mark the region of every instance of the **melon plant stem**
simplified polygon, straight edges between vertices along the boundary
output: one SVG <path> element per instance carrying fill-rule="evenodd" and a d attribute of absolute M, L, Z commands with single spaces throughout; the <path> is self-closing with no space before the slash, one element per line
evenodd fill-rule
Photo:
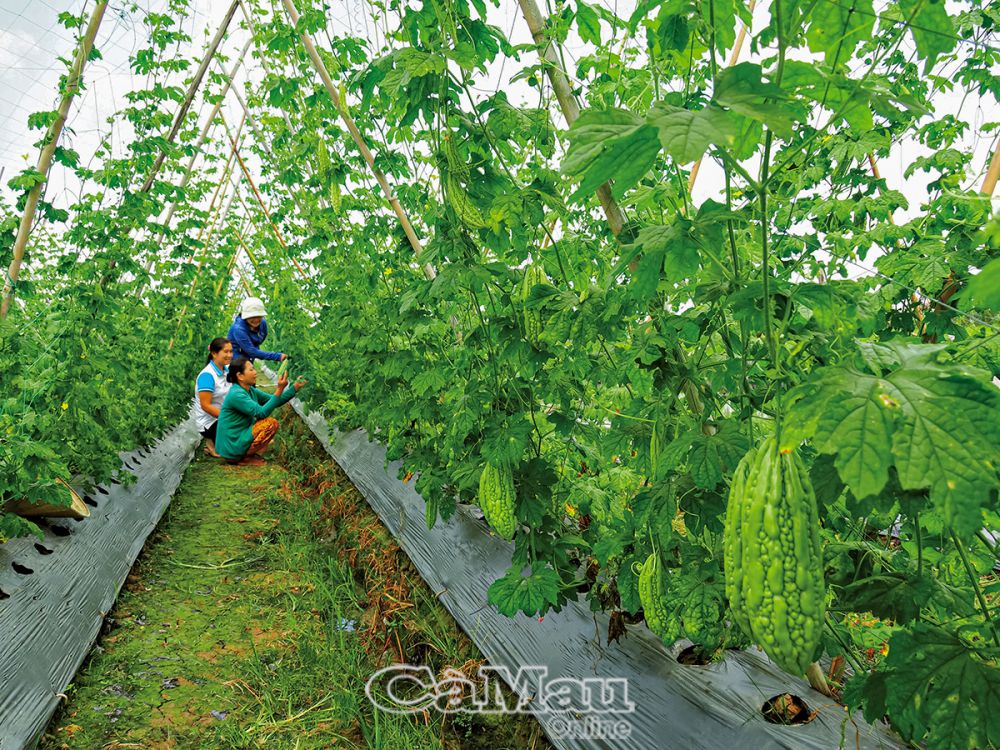
<path fill-rule="evenodd" d="M 986 600 L 983 594 L 977 575 L 968 558 L 965 548 L 956 534 L 953 529 L 949 529 L 949 533 L 956 549 L 958 552 L 980 605 L 984 617 L 990 628 L 995 644 L 1000 648 L 1000 635 L 993 620 Z"/>
<path fill-rule="evenodd" d="M 56 116 L 47 131 L 45 145 L 42 149 L 35 170 L 41 178 L 29 191 L 13 248 L 12 259 L 5 279 L 0 307 L 0 321 L 6 317 L 19 274 L 34 218 L 72 101 L 79 88 L 85 66 L 90 54 L 107 6 L 107 0 L 100 0 L 95 6 L 88 25 L 78 47 L 76 56 L 67 78 Z"/>

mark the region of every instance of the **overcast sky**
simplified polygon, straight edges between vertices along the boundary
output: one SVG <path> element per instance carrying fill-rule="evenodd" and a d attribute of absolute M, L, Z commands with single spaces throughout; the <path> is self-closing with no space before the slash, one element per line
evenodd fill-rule
<path fill-rule="evenodd" d="M 65 70 L 56 56 L 70 57 L 74 51 L 72 34 L 57 23 L 58 12 L 66 10 L 76 13 L 93 7 L 93 0 L 0 0 L 0 169 L 4 170 L 1 190 L 9 200 L 12 196 L 5 183 L 18 171 L 36 162 L 38 152 L 31 144 L 40 137 L 38 131 L 29 132 L 25 121 L 31 112 L 56 108 L 58 76 Z M 74 102 L 65 139 L 87 162 L 101 138 L 110 131 L 106 119 L 125 104 L 124 93 L 144 85 L 141 77 L 134 76 L 128 65 L 128 54 L 143 45 L 142 14 L 122 11 L 123 0 L 110 5 L 96 42 L 104 58 L 88 65 L 86 75 L 87 91 Z M 890 188 L 900 189 L 911 201 L 911 214 L 918 211 L 928 177 L 920 173 L 904 180 L 903 169 L 922 148 L 911 141 L 903 141 L 879 165 Z M 199 51 L 214 32 L 230 0 L 190 0 L 193 14 L 184 26 Z M 331 32 L 365 36 L 378 35 L 368 17 L 367 0 L 338 0 Z M 963 101 L 961 95 L 943 94 L 936 97 L 937 116 L 962 109 L 962 116 L 976 124 L 1000 119 L 995 103 L 971 96 Z M 524 53 L 520 61 L 497 62 L 489 81 L 479 84 L 485 94 L 487 88 L 505 87 L 514 102 L 537 103 L 537 96 L 524 83 L 511 85 L 508 80 L 520 67 L 535 62 L 530 53 Z M 490 8 L 490 22 L 502 28 L 515 44 L 528 42 L 528 32 L 517 11 L 516 0 L 503 0 L 500 8 Z M 54 165 L 46 197 L 64 208 L 79 188 L 74 176 L 59 165 Z M 707 163 L 700 176 L 695 201 L 717 194 L 722 184 L 719 168 Z M 964 144 L 975 149 L 974 169 L 981 170 L 989 159 L 994 134 L 981 137 L 975 128 Z M 235 27 L 243 18 L 239 12 L 223 49 L 233 55 L 246 40 L 245 32 Z M 635 0 L 605 0 L 605 4 L 627 19 Z M 566 46 L 570 61 L 588 50 L 572 37 Z M 166 0 L 140 0 L 142 8 L 156 12 L 166 6 Z M 767 4 L 763 2 L 754 17 L 756 30 L 767 19 Z M 127 129 L 118 125 L 113 129 L 116 147 L 129 137 Z M 226 106 L 232 120 L 238 119 L 231 96 Z M 741 59 L 748 60 L 748 50 Z"/>

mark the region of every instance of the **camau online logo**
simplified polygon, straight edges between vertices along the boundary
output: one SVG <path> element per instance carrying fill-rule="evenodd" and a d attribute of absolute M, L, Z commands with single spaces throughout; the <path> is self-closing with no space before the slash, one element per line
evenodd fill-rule
<path fill-rule="evenodd" d="M 546 730 L 555 737 L 589 739 L 625 739 L 631 734 L 631 726 L 621 716 L 635 712 L 635 704 L 628 699 L 628 681 L 623 678 L 560 678 L 549 680 L 546 666 L 521 666 L 513 678 L 507 667 L 483 665 L 478 670 L 478 680 L 472 680 L 459 670 L 447 668 L 439 680 L 427 666 L 397 664 L 379 670 L 366 683 L 366 695 L 379 710 L 400 714 L 435 710 L 445 713 L 531 714 L 545 718 Z M 501 688 L 504 682 L 512 686 L 515 697 L 506 699 Z"/>

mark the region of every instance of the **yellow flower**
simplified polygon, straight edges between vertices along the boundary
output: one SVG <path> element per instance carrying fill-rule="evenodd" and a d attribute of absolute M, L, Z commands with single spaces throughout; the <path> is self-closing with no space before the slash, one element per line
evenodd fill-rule
<path fill-rule="evenodd" d="M 61 405 L 62 410 L 68 410 L 69 406 L 67 402 L 63 401 Z"/>
<path fill-rule="evenodd" d="M 573 518 L 576 514 L 576 510 L 569 502 L 565 502 L 565 507 L 567 514 Z"/>

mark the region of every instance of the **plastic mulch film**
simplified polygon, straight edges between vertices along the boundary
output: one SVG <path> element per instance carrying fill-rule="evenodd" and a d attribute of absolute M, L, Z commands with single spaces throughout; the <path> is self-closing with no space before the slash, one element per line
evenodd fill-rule
<path fill-rule="evenodd" d="M 605 748 L 701 750 L 786 748 L 796 750 L 831 750 L 835 748 L 903 748 L 886 727 L 871 725 L 775 666 L 760 650 L 729 651 L 722 662 L 701 666 L 680 664 L 676 657 L 687 641 L 668 649 L 642 625 L 632 625 L 622 642 L 605 647 L 597 633 L 607 633 L 608 616 L 592 612 L 583 598 L 543 617 L 506 618 L 487 602 L 487 589 L 510 565 L 512 544 L 489 534 L 488 528 L 465 507 L 430 531 L 425 528 L 423 501 L 411 484 L 396 479 L 400 462 L 385 463 L 385 449 L 362 432 L 332 433 L 320 412 L 307 415 L 297 398 L 290 403 L 372 506 L 428 584 L 494 668 L 506 669 L 514 693 L 536 700 L 541 690 L 553 691 L 553 680 L 616 679 L 627 681 L 627 700 L 602 706 L 594 700 L 574 703 L 580 710 L 571 713 L 539 712 L 535 714 L 555 747 L 576 750 Z M 806 723 L 791 726 L 768 723 L 761 713 L 766 701 L 787 691 L 802 698 L 816 716 Z"/>
<path fill-rule="evenodd" d="M 17 750 L 34 745 L 53 714 L 62 694 L 93 645 L 127 575 L 178 486 L 200 438 L 192 422 L 186 421 L 173 429 L 152 447 L 122 454 L 124 471 L 134 472 L 137 481 L 126 488 L 113 482 L 84 497 L 91 509 L 91 517 L 78 521 L 67 519 L 42 519 L 46 537 L 40 542 L 36 537 L 18 538 L 0 546 L 0 750 Z"/>

